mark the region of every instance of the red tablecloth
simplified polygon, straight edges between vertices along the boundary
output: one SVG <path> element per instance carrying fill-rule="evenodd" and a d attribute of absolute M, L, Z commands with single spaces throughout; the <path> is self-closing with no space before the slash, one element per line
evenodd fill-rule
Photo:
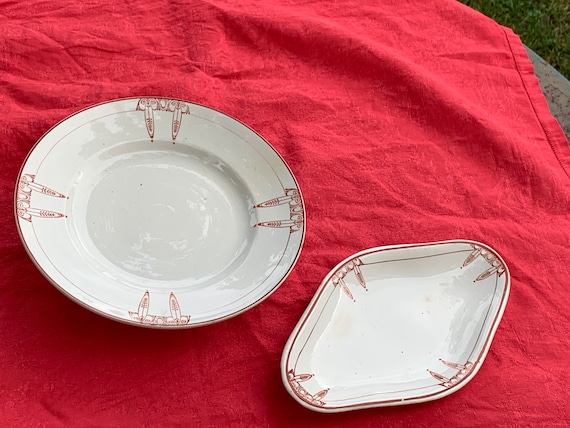
<path fill-rule="evenodd" d="M 0 2 L 0 164 L 0 426 L 128 426 L 369 426 L 565 426 L 569 423 L 570 277 L 570 151 L 563 133 L 549 112 L 519 38 L 491 20 L 452 0 L 388 1 L 148 1 L 44 1 Z M 52 287 L 32 264 L 20 242 L 13 217 L 13 190 L 19 167 L 36 140 L 55 123 L 78 109 L 110 99 L 143 94 L 185 99 L 218 108 L 255 128 L 281 152 L 298 178 L 306 202 L 307 232 L 304 250 L 291 276 L 271 297 L 245 314 L 215 325 L 184 331 L 156 331 L 118 324 L 83 309 Z M 278 364 L 284 344 L 323 276 L 338 262 L 359 249 L 390 244 L 427 242 L 457 238 L 474 239 L 491 245 L 504 257 L 513 275 L 510 300 L 487 359 L 474 379 L 456 394 L 427 404 L 326 415 L 312 412 L 295 403 L 282 386 Z"/>

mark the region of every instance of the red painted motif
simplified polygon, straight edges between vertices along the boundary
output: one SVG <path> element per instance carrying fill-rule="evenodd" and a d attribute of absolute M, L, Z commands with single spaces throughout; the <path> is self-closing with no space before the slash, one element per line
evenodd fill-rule
<path fill-rule="evenodd" d="M 359 284 L 367 291 L 367 288 L 365 280 L 360 267 L 362 263 L 361 259 L 357 257 L 351 260 L 343 265 L 334 272 L 331 279 L 334 286 L 339 285 L 343 291 L 350 299 L 355 300 L 353 296 L 344 279 L 347 274 L 353 271 Z"/>
<path fill-rule="evenodd" d="M 300 193 L 298 189 L 292 188 L 287 188 L 285 191 L 285 196 L 277 197 L 255 205 L 254 208 L 270 208 L 280 205 L 289 204 L 290 215 L 289 219 L 260 222 L 254 226 L 259 226 L 275 228 L 290 228 L 291 233 L 301 230 L 303 228 L 304 220 L 304 211 Z"/>
<path fill-rule="evenodd" d="M 183 114 L 190 114 L 190 109 L 188 104 L 179 100 L 160 98 L 141 98 L 137 104 L 136 111 L 144 111 L 145 123 L 147 131 L 152 142 L 153 141 L 155 132 L 155 126 L 154 111 L 165 111 L 173 113 L 171 135 L 173 143 L 175 141 L 181 127 Z"/>
<path fill-rule="evenodd" d="M 325 402 L 322 400 L 326 395 L 330 389 L 324 389 L 320 391 L 315 394 L 311 394 L 300 384 L 312 378 L 314 374 L 302 374 L 296 375 L 292 369 L 287 372 L 287 380 L 291 388 L 296 395 L 302 400 L 309 404 L 320 407 L 324 406 Z"/>
<path fill-rule="evenodd" d="M 457 374 L 456 374 L 450 378 L 447 378 L 440 374 L 436 372 L 432 371 L 428 369 L 429 374 L 441 383 L 438 383 L 445 388 L 449 388 L 457 384 L 461 381 L 465 379 L 473 370 L 475 366 L 475 363 L 468 361 L 464 364 L 455 363 L 440 359 L 443 364 L 453 369 L 458 370 Z"/>
<path fill-rule="evenodd" d="M 33 192 L 41 193 L 47 196 L 58 198 L 66 198 L 66 196 L 40 184 L 35 182 L 35 175 L 29 174 L 22 174 L 18 183 L 17 197 L 16 204 L 17 215 L 24 220 L 31 222 L 32 217 L 51 218 L 58 218 L 65 217 L 65 215 L 60 213 L 48 210 L 35 208 L 31 207 L 31 197 Z"/>
<path fill-rule="evenodd" d="M 148 291 L 146 291 L 143 296 L 139 304 L 137 312 L 129 311 L 129 314 L 132 319 L 138 321 L 143 324 L 153 325 L 162 326 L 160 325 L 169 326 L 187 325 L 190 321 L 190 315 L 181 315 L 180 307 L 174 293 L 170 293 L 169 302 L 170 316 L 149 314 L 150 295 Z"/>
<path fill-rule="evenodd" d="M 468 255 L 463 264 L 462 267 L 465 267 L 472 263 L 477 257 L 483 257 L 491 266 L 486 270 L 479 275 L 475 280 L 476 281 L 484 280 L 485 279 L 496 273 L 499 277 L 505 273 L 505 267 L 501 261 L 494 254 L 488 250 L 482 247 L 475 244 L 471 244 L 473 251 Z"/>

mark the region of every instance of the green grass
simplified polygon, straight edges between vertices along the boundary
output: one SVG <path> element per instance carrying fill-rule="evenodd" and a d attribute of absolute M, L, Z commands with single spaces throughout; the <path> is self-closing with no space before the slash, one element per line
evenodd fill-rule
<path fill-rule="evenodd" d="M 463 3 L 479 11 L 503 25 L 512 28 L 521 38 L 524 43 L 568 78 L 570 78 L 570 0 L 459 0 Z"/>

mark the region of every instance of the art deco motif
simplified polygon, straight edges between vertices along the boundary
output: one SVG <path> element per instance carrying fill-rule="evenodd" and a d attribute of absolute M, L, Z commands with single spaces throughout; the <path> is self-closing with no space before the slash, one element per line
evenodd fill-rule
<path fill-rule="evenodd" d="M 366 283 L 359 266 L 362 265 L 362 261 L 357 257 L 346 263 L 334 272 L 332 276 L 332 282 L 334 286 L 340 285 L 343 291 L 350 299 L 355 300 L 350 290 L 346 284 L 344 278 L 349 272 L 354 271 L 356 277 L 359 283 L 363 288 L 367 290 Z"/>
<path fill-rule="evenodd" d="M 145 122 L 147 131 L 152 142 L 154 138 L 155 128 L 154 111 L 165 111 L 173 113 L 172 124 L 172 141 L 175 142 L 177 136 L 181 126 L 182 119 L 182 115 L 186 114 L 190 114 L 190 109 L 187 103 L 177 100 L 161 98 L 141 98 L 138 102 L 136 109 L 138 111 L 144 111 Z"/>
<path fill-rule="evenodd" d="M 180 307 L 174 293 L 170 293 L 169 302 L 170 316 L 154 315 L 149 314 L 149 304 L 150 300 L 148 291 L 146 291 L 143 296 L 139 304 L 137 312 L 129 311 L 129 314 L 132 319 L 138 321 L 143 324 L 171 326 L 180 325 L 187 325 L 190 321 L 190 315 L 181 315 Z"/>
<path fill-rule="evenodd" d="M 296 395 L 302 400 L 312 405 L 320 407 L 324 406 L 326 404 L 322 400 L 326 395 L 330 389 L 324 389 L 320 391 L 315 394 L 311 394 L 304 389 L 300 384 L 301 382 L 305 382 L 313 377 L 313 374 L 302 374 L 296 375 L 292 369 L 287 372 L 287 380 L 290 386 Z"/>
<path fill-rule="evenodd" d="M 60 198 L 66 198 L 66 196 L 40 184 L 35 182 L 35 175 L 29 174 L 22 174 L 18 183 L 17 200 L 16 204 L 17 210 L 17 215 L 24 220 L 31 222 L 32 217 L 55 218 L 65 217 L 65 215 L 60 213 L 48 210 L 35 208 L 31 208 L 31 198 L 32 192 L 37 192 L 51 197 Z"/>
<path fill-rule="evenodd" d="M 473 251 L 468 255 L 463 264 L 462 267 L 465 267 L 474 261 L 479 256 L 483 257 L 491 266 L 477 277 L 475 281 L 483 280 L 487 278 L 496 273 L 499 277 L 505 273 L 505 267 L 502 263 L 494 254 L 490 252 L 486 249 L 474 244 L 471 244 L 471 247 L 473 247 Z"/>
<path fill-rule="evenodd" d="M 443 364 L 453 369 L 459 370 L 458 373 L 450 378 L 447 378 L 435 372 L 428 369 L 428 372 L 436 379 L 440 382 L 440 385 L 446 388 L 449 388 L 455 385 L 464 379 L 474 370 L 475 364 L 469 361 L 467 361 L 464 365 L 451 362 L 440 359 Z"/>
<path fill-rule="evenodd" d="M 275 228 L 290 228 L 291 233 L 301 230 L 303 228 L 304 218 L 304 211 L 300 193 L 298 189 L 292 188 L 287 188 L 285 191 L 285 196 L 277 197 L 255 205 L 254 208 L 267 208 L 285 204 L 289 204 L 290 214 L 290 218 L 285 220 L 279 220 L 260 222 L 254 226 L 261 226 Z"/>

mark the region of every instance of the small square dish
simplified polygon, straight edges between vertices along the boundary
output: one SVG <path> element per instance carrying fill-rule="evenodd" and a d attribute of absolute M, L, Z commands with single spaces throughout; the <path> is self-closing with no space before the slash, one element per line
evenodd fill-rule
<path fill-rule="evenodd" d="M 286 389 L 302 405 L 312 410 L 323 412 L 337 412 L 366 408 L 410 404 L 439 399 L 456 391 L 468 383 L 479 370 L 488 351 L 506 305 L 510 287 L 510 276 L 507 266 L 498 253 L 485 244 L 466 240 L 374 248 L 357 253 L 337 265 L 324 279 L 286 344 L 281 361 L 281 374 Z"/>

